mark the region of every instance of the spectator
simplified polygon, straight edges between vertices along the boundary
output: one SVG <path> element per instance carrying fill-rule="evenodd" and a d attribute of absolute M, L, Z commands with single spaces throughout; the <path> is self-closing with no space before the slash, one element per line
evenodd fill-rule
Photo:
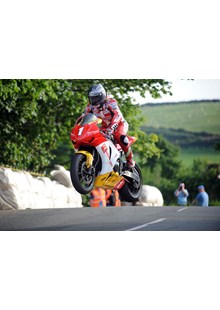
<path fill-rule="evenodd" d="M 199 185 L 201 186 L 198 186 L 198 190 L 199 192 L 194 200 L 193 200 L 192 204 L 194 205 L 194 204 L 199 206 L 208 207 L 209 205 L 209 197 L 206 191 L 205 192 L 205 187 L 203 185 Z"/>
<path fill-rule="evenodd" d="M 177 197 L 177 204 L 180 206 L 186 206 L 187 204 L 187 198 L 189 195 L 189 194 L 186 188 L 185 189 L 185 185 L 184 183 L 180 183 L 178 189 L 176 189 L 175 193 L 174 191 L 174 196 Z"/>
<path fill-rule="evenodd" d="M 90 206 L 95 208 L 100 207 L 106 207 L 106 197 L 105 190 L 101 188 L 96 188 L 92 190 L 90 194 Z"/>
<path fill-rule="evenodd" d="M 117 207 L 121 206 L 121 202 L 119 194 L 120 193 L 116 190 L 114 190 L 106 189 L 106 202 L 107 206 L 113 206 Z"/>

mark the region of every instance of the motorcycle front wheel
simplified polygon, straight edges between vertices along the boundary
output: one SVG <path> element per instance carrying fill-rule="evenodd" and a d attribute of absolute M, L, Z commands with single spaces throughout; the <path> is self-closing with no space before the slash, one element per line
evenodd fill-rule
<path fill-rule="evenodd" d="M 81 194 L 86 194 L 90 193 L 94 186 L 95 178 L 95 176 L 94 167 L 92 166 L 88 168 L 86 165 L 86 156 L 83 154 L 78 153 L 73 155 L 71 161 L 70 174 L 72 183 L 75 189 Z"/>

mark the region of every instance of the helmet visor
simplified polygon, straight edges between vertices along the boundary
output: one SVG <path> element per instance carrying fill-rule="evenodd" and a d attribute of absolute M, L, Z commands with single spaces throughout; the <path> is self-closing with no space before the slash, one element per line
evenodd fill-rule
<path fill-rule="evenodd" d="M 105 99 L 103 93 L 100 93 L 100 94 L 93 96 L 90 95 L 89 98 L 90 103 L 93 105 L 97 105 L 101 104 L 104 100 Z"/>

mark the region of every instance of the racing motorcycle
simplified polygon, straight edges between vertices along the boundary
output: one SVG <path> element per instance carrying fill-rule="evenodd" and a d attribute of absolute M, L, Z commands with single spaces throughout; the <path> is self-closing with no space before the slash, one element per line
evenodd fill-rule
<path fill-rule="evenodd" d="M 123 151 L 119 145 L 115 143 L 112 137 L 108 137 L 105 133 L 100 130 L 102 120 L 98 118 L 92 113 L 88 113 L 77 121 L 71 132 L 70 137 L 74 147 L 75 151 L 72 157 L 70 170 L 71 180 L 74 187 L 80 194 L 87 194 L 92 191 L 93 188 L 98 187 L 106 189 L 114 189 L 119 191 L 121 200 L 131 202 L 137 201 L 141 193 L 143 185 L 141 171 L 136 163 L 134 168 L 126 169 L 126 162 Z M 136 140 L 136 138 L 129 136 L 129 146 Z"/>

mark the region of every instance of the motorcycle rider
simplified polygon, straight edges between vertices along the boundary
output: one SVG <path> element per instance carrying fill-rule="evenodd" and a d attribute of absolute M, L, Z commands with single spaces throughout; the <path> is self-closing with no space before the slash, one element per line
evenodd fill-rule
<path fill-rule="evenodd" d="M 89 102 L 84 111 L 81 117 L 88 113 L 92 113 L 98 117 L 102 119 L 102 125 L 101 130 L 109 137 L 113 136 L 116 141 L 121 147 L 124 152 L 126 158 L 127 164 L 127 168 L 132 168 L 136 165 L 133 159 L 133 154 L 130 146 L 131 144 L 127 136 L 128 128 L 129 127 L 127 122 L 124 118 L 115 99 L 107 97 L 107 93 L 104 87 L 100 84 L 95 84 L 90 87 L 88 93 Z"/>

